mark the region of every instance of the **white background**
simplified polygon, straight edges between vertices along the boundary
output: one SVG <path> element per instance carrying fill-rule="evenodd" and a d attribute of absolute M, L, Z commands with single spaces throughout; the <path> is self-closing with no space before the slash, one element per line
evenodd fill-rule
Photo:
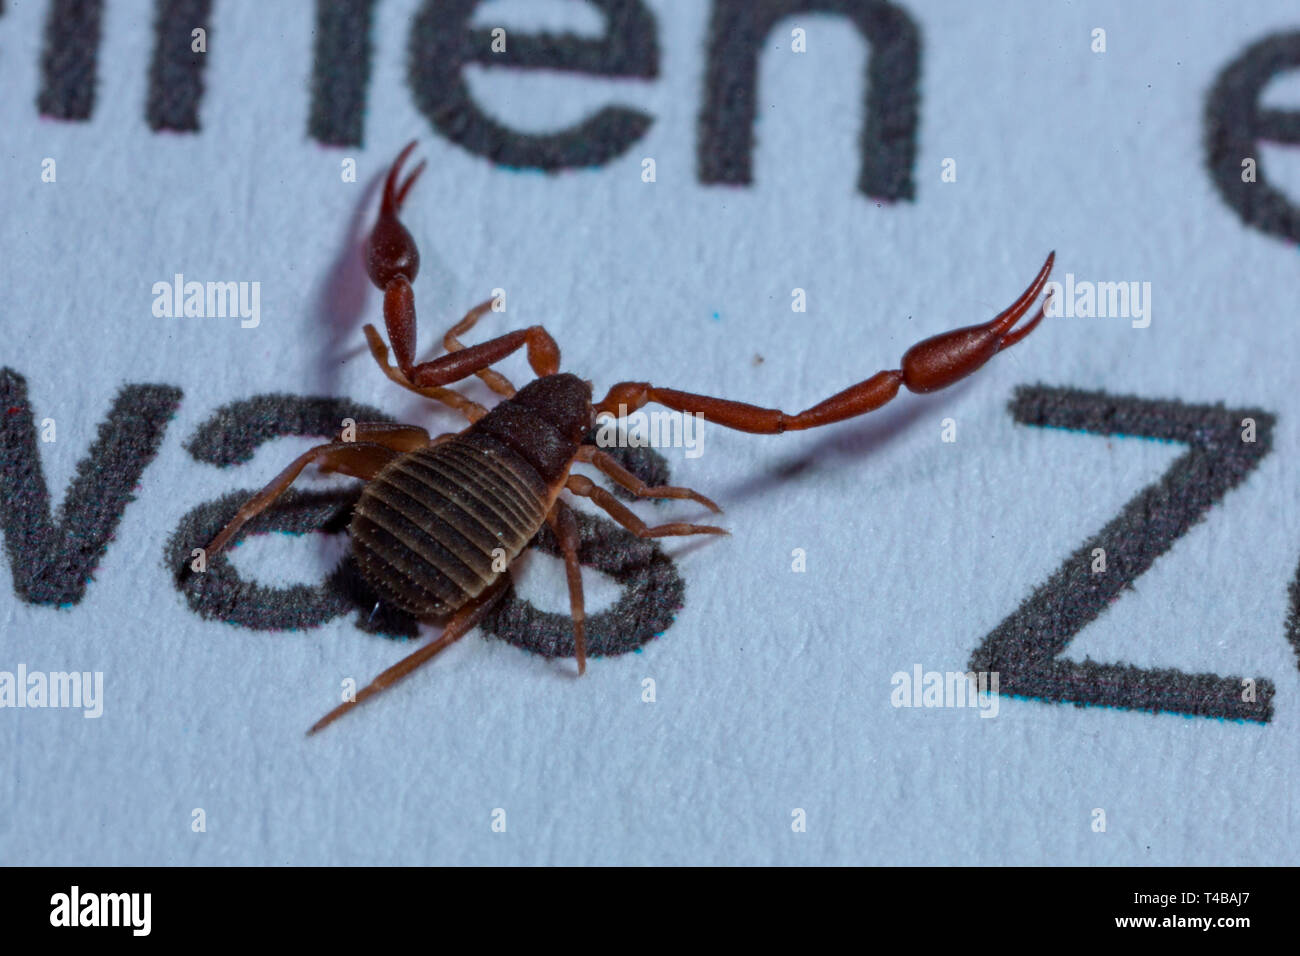
<path fill-rule="evenodd" d="M 40 119 L 35 108 L 45 3 L 10 2 L 0 21 L 0 362 L 26 376 L 36 417 L 57 420 L 59 441 L 39 448 L 56 503 L 123 383 L 173 383 L 185 397 L 81 604 L 61 610 L 18 603 L 0 555 L 0 670 L 103 670 L 106 712 L 0 710 L 0 861 L 11 863 L 1033 863 L 1274 864 L 1300 862 L 1296 799 L 1300 678 L 1283 626 L 1300 551 L 1296 481 L 1297 250 L 1243 224 L 1212 188 L 1202 152 L 1204 97 L 1219 70 L 1264 34 L 1300 26 L 1293 4 L 910 4 L 923 36 L 916 202 L 880 206 L 855 191 L 866 46 L 846 21 L 792 17 L 771 34 L 761 73 L 753 186 L 702 186 L 695 176 L 708 4 L 656 2 L 661 77 L 649 82 L 470 68 L 472 93 L 500 121 L 533 132 L 570 124 L 606 102 L 636 105 L 656 117 L 648 136 L 608 166 L 554 176 L 501 169 L 443 140 L 416 110 L 404 78 L 412 0 L 379 4 L 364 149 L 323 148 L 308 139 L 312 5 L 216 4 L 199 135 L 152 134 L 144 120 L 151 4 L 107 3 L 95 116 L 82 124 Z M 763 437 L 709 430 L 701 459 L 668 450 L 674 478 L 719 500 L 731 538 L 667 545 L 687 583 L 687 603 L 673 627 L 639 654 L 593 661 L 586 677 L 476 633 L 394 690 L 309 741 L 302 732 L 334 703 L 343 677 L 365 681 L 410 649 L 356 629 L 349 615 L 304 634 L 249 631 L 197 618 L 162 568 L 163 545 L 183 513 L 234 488 L 260 486 L 311 440 L 272 441 L 239 469 L 199 465 L 181 447 L 220 404 L 268 392 L 348 396 L 440 432 L 457 420 L 390 385 L 363 351 L 359 322 L 379 320 L 380 299 L 349 250 L 374 216 L 376 178 L 411 137 L 431 164 L 407 205 L 425 263 L 416 287 L 423 353 L 466 308 L 503 286 L 510 306 L 475 335 L 543 322 L 563 347 L 565 368 L 596 381 L 640 380 L 797 410 L 896 361 L 916 339 L 993 316 L 1022 290 L 1052 248 L 1059 277 L 1152 282 L 1151 328 L 1113 319 L 1053 319 L 963 385 L 818 432 Z M 1177 446 L 1016 426 L 1005 408 L 1014 386 L 1032 383 L 1261 408 L 1279 415 L 1273 454 L 1068 648 L 1072 658 L 1269 677 L 1277 685 L 1275 720 L 1264 726 L 1003 699 L 999 715 L 890 707 L 890 676 L 901 669 L 962 670 L 984 636 L 1182 450 Z M 150 286 L 178 271 L 191 278 L 262 282 L 262 326 L 243 331 L 236 320 L 154 319 Z M 320 580 L 343 542 L 273 536 L 246 543 L 236 563 L 267 583 Z M 476 24 L 601 30 L 594 10 L 512 2 L 486 6 Z M 559 563 L 535 555 L 521 590 L 547 610 L 568 607 Z M 1260 167 L 1300 202 L 1300 150 L 1263 148 Z M 1300 80 L 1293 74 L 1270 87 L 1267 103 L 1300 109 Z M 791 27 L 808 30 L 808 53 L 789 52 Z M 357 158 L 360 182 L 340 182 L 342 158 Z M 589 577 L 590 612 L 613 596 Z M 808 290 L 808 313 L 790 311 L 792 288 Z M 45 156 L 58 160 L 57 184 L 39 181 Z M 808 573 L 790 572 L 793 548 L 807 549 Z M 958 182 L 940 183 L 943 158 L 957 159 Z M 1108 52 L 1090 51 L 1093 27 L 1107 29 Z M 957 443 L 939 441 L 943 418 L 957 420 Z M 791 832 L 791 809 L 807 810 L 808 832 Z M 657 183 L 640 181 L 645 156 L 657 160 Z M 657 703 L 641 703 L 643 678 L 657 681 Z M 507 809 L 507 833 L 489 829 L 495 807 Z M 1107 832 L 1092 832 L 1092 809 L 1106 810 Z M 502 367 L 520 381 L 527 365 L 516 357 Z M 208 832 L 190 832 L 199 806 Z"/>

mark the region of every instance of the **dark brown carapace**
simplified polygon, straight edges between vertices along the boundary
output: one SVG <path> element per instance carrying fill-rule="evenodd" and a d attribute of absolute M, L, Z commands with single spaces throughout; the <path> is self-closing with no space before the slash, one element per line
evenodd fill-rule
<path fill-rule="evenodd" d="M 938 390 L 972 373 L 1000 351 L 1023 339 L 1043 318 L 1045 302 L 1028 322 L 1015 329 L 1045 285 L 1055 257 L 1050 254 L 1032 284 L 1009 308 L 989 322 L 941 334 L 916 344 L 904 354 L 900 369 L 883 371 L 797 414 L 635 382 L 617 383 L 596 403 L 590 382 L 560 371 L 560 350 L 542 326 L 531 326 L 467 348 L 459 340 L 491 306 L 491 299 L 474 308 L 444 336 L 445 356 L 415 364 L 416 322 L 412 285 L 419 269 L 419 253 L 397 214 L 424 164 L 399 184 L 401 168 L 415 143 L 403 150 L 388 173 L 378 220 L 367 245 L 367 271 L 384 295 L 384 318 L 397 366 L 390 365 L 388 348 L 372 325 L 364 327 L 373 356 L 388 377 L 405 388 L 458 410 L 471 422 L 465 430 L 432 438 L 421 427 L 383 423 L 358 423 L 353 434 L 305 452 L 244 506 L 208 546 L 209 556 L 219 552 L 245 524 L 282 494 L 308 464 L 366 480 L 350 525 L 353 551 L 362 573 L 382 599 L 420 619 L 445 621 L 441 635 L 387 670 L 311 728 L 312 733 L 407 674 L 472 629 L 503 590 L 509 566 L 545 523 L 553 529 L 565 560 L 579 674 L 585 671 L 584 606 L 575 518 L 560 491 L 587 498 L 639 537 L 726 533 L 714 526 L 675 523 L 649 527 L 610 493 L 570 468 L 577 462 L 589 464 L 638 497 L 690 499 L 718 512 L 713 501 L 685 487 L 649 487 L 605 452 L 582 441 L 600 414 L 619 415 L 653 402 L 740 431 L 768 434 L 818 427 L 872 411 L 893 399 L 903 385 L 916 393 Z M 538 378 L 519 391 L 491 366 L 522 347 Z M 446 386 L 476 374 L 504 400 L 489 410 Z"/>

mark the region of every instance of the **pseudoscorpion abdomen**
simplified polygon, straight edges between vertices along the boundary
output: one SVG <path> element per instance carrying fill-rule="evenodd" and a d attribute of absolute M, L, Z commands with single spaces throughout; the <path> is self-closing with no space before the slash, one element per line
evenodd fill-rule
<path fill-rule="evenodd" d="M 385 467 L 363 490 L 350 527 L 355 557 L 364 575 L 384 601 L 418 617 L 442 615 L 454 611 L 479 594 L 503 572 L 493 569 L 494 557 L 510 563 L 533 538 L 545 520 L 550 496 L 547 484 L 527 460 L 499 440 L 474 428 L 454 439 L 406 454 Z"/>

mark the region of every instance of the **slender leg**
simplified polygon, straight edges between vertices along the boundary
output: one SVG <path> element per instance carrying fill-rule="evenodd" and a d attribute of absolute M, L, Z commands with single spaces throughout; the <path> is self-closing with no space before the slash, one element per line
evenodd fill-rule
<path fill-rule="evenodd" d="M 577 455 L 577 461 L 591 464 L 618 484 L 640 498 L 687 499 L 703 504 L 716 514 L 721 512 L 720 507 L 703 495 L 688 488 L 672 486 L 649 486 L 641 479 L 625 468 L 609 454 L 591 445 L 581 445 Z"/>
<path fill-rule="evenodd" d="M 355 424 L 352 442 L 379 444 L 396 452 L 411 452 L 431 444 L 430 434 L 420 426 L 383 422 L 364 422 Z M 344 442 L 341 431 L 335 442 Z"/>
<path fill-rule="evenodd" d="M 653 402 L 684 412 L 703 413 L 708 421 L 745 432 L 770 434 L 822 426 L 869 412 L 892 400 L 904 384 L 913 392 L 925 393 L 947 387 L 978 369 L 998 352 L 1019 342 L 1038 325 L 1044 314 L 1045 302 L 1030 321 L 1015 331 L 1011 329 L 1025 315 L 1045 284 L 1054 261 L 1054 253 L 1049 256 L 1032 284 L 1009 308 L 989 322 L 944 333 L 918 343 L 904 353 L 901 369 L 883 371 L 798 414 L 790 415 L 779 410 L 658 387 L 642 382 L 625 382 L 614 385 L 604 399 L 594 406 L 597 413 L 621 415 Z"/>
<path fill-rule="evenodd" d="M 579 676 L 584 675 L 586 664 L 585 611 L 584 595 L 578 551 L 580 540 L 579 531 L 572 510 L 558 499 L 546 517 L 558 541 L 565 563 L 575 641 L 575 648 Z"/>
<path fill-rule="evenodd" d="M 582 475 L 570 475 L 566 483 L 566 488 L 575 495 L 588 498 L 605 511 L 621 525 L 640 538 L 650 538 L 699 534 L 730 534 L 726 530 L 718 527 L 683 523 L 672 523 L 649 527 L 610 493 Z"/>
<path fill-rule="evenodd" d="M 412 384 L 399 369 L 393 367 L 389 361 L 389 350 L 373 326 L 368 324 L 364 328 L 372 355 L 386 376 L 400 386 L 425 397 L 439 401 L 462 413 L 472 424 L 488 412 L 485 407 L 450 389 L 438 387 L 421 388 Z"/>
<path fill-rule="evenodd" d="M 478 597 L 455 612 L 448 620 L 439 636 L 381 673 L 356 695 L 355 699 L 342 703 L 314 724 L 307 733 L 313 735 L 350 710 L 400 680 L 462 637 L 476 626 L 502 592 L 510 577 L 504 573 Z"/>
<path fill-rule="evenodd" d="M 525 348 L 529 363 L 538 376 L 552 375 L 559 371 L 560 353 L 555 341 L 542 326 L 533 326 L 511 332 L 487 341 L 403 370 L 414 385 L 421 387 L 448 385 L 478 373 L 521 348 Z"/>
<path fill-rule="evenodd" d="M 448 353 L 463 350 L 465 347 L 458 337 L 470 331 L 481 317 L 491 310 L 493 299 L 488 299 L 473 308 L 454 326 L 443 336 L 444 347 Z M 512 383 L 501 373 L 491 369 L 482 369 L 476 373 L 494 392 L 507 398 L 513 397 L 516 391 Z"/>
<path fill-rule="evenodd" d="M 313 448 L 301 455 L 278 475 L 260 492 L 241 507 L 234 517 L 208 545 L 206 551 L 209 559 L 219 553 L 231 539 L 248 521 L 265 510 L 284 493 L 307 465 L 314 462 L 324 471 L 335 471 L 354 477 L 370 479 L 391 461 L 399 456 L 399 452 L 375 442 L 335 442 Z"/>
<path fill-rule="evenodd" d="M 367 324 L 364 328 L 372 354 L 387 376 L 398 384 L 410 390 L 459 408 L 468 407 L 483 408 L 458 394 L 441 387 L 477 374 L 521 348 L 525 348 L 530 365 L 538 376 L 552 375 L 559 371 L 560 353 L 555 341 L 542 326 L 534 326 L 508 333 L 480 344 L 462 349 L 420 364 L 402 367 L 399 354 L 399 367 L 395 369 L 388 363 L 388 351 L 374 326 Z M 509 382 L 502 377 L 501 381 L 509 387 Z"/>

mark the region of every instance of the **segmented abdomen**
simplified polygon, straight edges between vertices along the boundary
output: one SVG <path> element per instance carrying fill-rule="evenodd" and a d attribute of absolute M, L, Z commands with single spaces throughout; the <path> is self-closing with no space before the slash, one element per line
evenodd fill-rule
<path fill-rule="evenodd" d="M 442 444 L 408 453 L 386 466 L 362 491 L 350 527 L 354 555 L 363 574 L 382 599 L 411 614 L 422 617 L 447 614 L 478 595 L 502 573 L 493 570 L 494 549 L 503 549 L 505 561 L 512 561 L 533 538 L 544 521 L 550 492 L 536 468 L 516 451 L 491 435 L 473 429 Z"/>

